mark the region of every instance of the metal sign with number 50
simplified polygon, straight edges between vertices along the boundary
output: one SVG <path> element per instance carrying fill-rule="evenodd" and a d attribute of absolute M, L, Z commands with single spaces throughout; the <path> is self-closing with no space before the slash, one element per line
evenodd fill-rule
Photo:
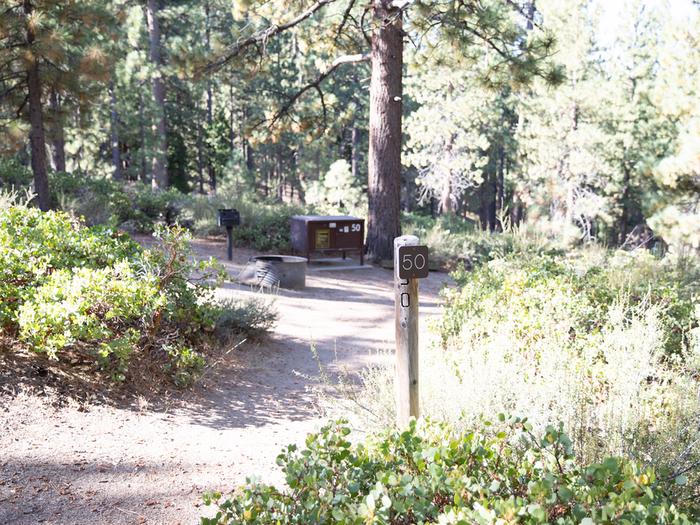
<path fill-rule="evenodd" d="M 403 246 L 399 247 L 399 278 L 404 279 L 424 278 L 428 276 L 429 269 L 428 258 L 428 247 L 423 245 L 412 245 L 410 246 Z"/>

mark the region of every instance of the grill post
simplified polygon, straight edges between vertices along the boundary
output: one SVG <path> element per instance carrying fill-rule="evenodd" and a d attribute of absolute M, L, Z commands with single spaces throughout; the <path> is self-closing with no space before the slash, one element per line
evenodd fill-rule
<path fill-rule="evenodd" d="M 233 256 L 233 226 L 228 226 L 226 227 L 227 233 L 227 238 L 228 242 L 227 251 L 228 260 L 232 262 Z"/>

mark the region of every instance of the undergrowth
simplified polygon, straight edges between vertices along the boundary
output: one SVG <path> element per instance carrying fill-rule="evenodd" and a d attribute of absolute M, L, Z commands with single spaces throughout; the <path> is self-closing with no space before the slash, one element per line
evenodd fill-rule
<path fill-rule="evenodd" d="M 190 234 L 181 227 L 158 226 L 154 234 L 159 243 L 152 249 L 143 249 L 126 235 L 104 226 L 87 227 L 81 220 L 62 212 L 43 212 L 25 205 L 13 205 L 0 210 L 0 327 L 15 349 L 26 349 L 54 360 L 91 360 L 115 381 L 155 378 L 164 372 L 178 385 L 185 386 L 197 378 L 205 362 L 205 353 L 215 343 L 217 333 L 262 334 L 274 324 L 274 315 L 267 315 L 269 307 L 256 300 L 230 303 L 216 301 L 213 292 L 224 276 L 222 268 L 212 260 L 196 261 L 190 250 Z"/>
<path fill-rule="evenodd" d="M 461 270 L 453 274 L 457 286 L 444 291 L 445 303 L 440 317 L 434 323 L 436 346 L 422 346 L 420 356 L 421 414 L 466 428 L 486 415 L 501 411 L 526 415 L 537 432 L 561 421 L 572 439 L 573 449 L 580 464 L 602 461 L 608 455 L 624 457 L 655 468 L 665 476 L 684 475 L 689 482 L 676 488 L 678 501 L 698 500 L 700 483 L 700 341 L 697 267 L 668 258 L 661 260 L 644 251 L 612 253 L 594 248 L 571 252 L 568 256 L 516 254 L 488 262 L 471 271 Z M 389 354 L 380 365 L 361 371 L 359 386 L 349 378 L 340 378 L 347 401 L 341 403 L 343 410 L 350 410 L 364 427 L 381 428 L 394 423 L 393 359 Z"/>
<path fill-rule="evenodd" d="M 571 441 L 560 427 L 550 426 L 538 433 L 527 420 L 500 416 L 495 425 L 485 421 L 459 431 L 445 424 L 413 423 L 406 429 L 382 432 L 364 442 L 353 444 L 350 428 L 343 422 L 327 425 L 319 433 L 309 435 L 302 450 L 290 444 L 276 460 L 285 475 L 286 486 L 282 488 L 261 484 L 252 479 L 227 499 L 218 494 L 206 495 L 205 503 L 214 505 L 215 516 L 201 519 L 202 525 L 222 525 L 227 523 L 276 524 L 379 524 L 394 525 L 414 523 L 437 524 L 606 524 L 689 524 L 694 522 L 668 498 L 667 489 L 674 484 L 683 484 L 686 480 L 663 481 L 653 470 L 622 458 L 610 457 L 598 462 L 579 466 L 573 454 Z"/>

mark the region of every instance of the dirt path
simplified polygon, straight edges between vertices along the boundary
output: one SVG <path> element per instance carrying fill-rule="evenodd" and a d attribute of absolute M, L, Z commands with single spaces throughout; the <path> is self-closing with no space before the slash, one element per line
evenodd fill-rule
<path fill-rule="evenodd" d="M 305 376 L 316 376 L 319 370 L 310 350 L 312 342 L 325 366 L 358 369 L 377 357 L 375 351 L 390 348 L 393 328 L 390 271 L 374 268 L 342 271 L 309 271 L 305 291 L 280 291 L 277 304 L 281 316 L 271 340 L 262 345 L 244 347 L 230 354 L 228 359 L 192 391 L 166 403 L 144 401 L 125 407 L 68 404 L 56 409 L 44 397 L 22 394 L 12 399 L 0 397 L 0 524 L 195 524 L 204 510 L 198 507 L 202 491 L 228 491 L 253 474 L 273 484 L 282 480 L 274 459 L 285 444 L 302 441 L 305 435 L 322 424 Z M 438 290 L 447 277 L 443 274 L 433 274 L 421 283 L 422 323 L 437 312 Z M 225 257 L 225 245 L 198 240 L 194 245 L 198 254 Z M 230 274 L 235 276 L 252 252 L 238 250 L 234 262 L 226 264 Z M 236 284 L 227 284 L 217 291 L 224 296 L 238 296 L 255 293 Z"/>

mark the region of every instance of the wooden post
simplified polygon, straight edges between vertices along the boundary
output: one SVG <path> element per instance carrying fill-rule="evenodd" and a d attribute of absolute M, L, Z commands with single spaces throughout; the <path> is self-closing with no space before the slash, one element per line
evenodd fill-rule
<path fill-rule="evenodd" d="M 406 246 L 418 245 L 418 237 L 409 235 L 394 238 L 394 269 L 395 293 L 396 369 L 396 376 L 395 380 L 397 423 L 400 429 L 406 427 L 411 417 L 419 417 L 418 348 L 418 307 L 419 303 L 418 292 L 418 279 L 400 279 L 399 274 L 400 263 L 399 258 L 399 247 Z"/>

